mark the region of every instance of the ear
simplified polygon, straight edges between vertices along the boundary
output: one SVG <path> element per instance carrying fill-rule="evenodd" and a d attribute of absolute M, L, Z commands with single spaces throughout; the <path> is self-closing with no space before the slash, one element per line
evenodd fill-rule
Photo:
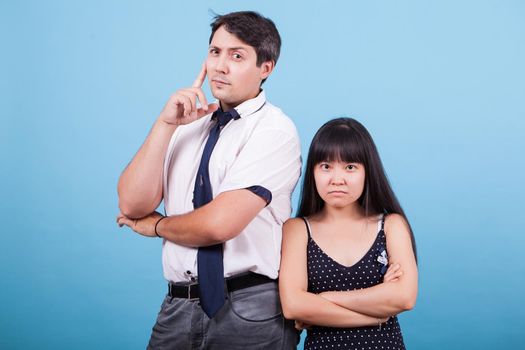
<path fill-rule="evenodd" d="M 261 80 L 263 80 L 267 78 L 272 72 L 275 66 L 275 62 L 273 61 L 266 61 L 261 64 L 260 76 Z"/>

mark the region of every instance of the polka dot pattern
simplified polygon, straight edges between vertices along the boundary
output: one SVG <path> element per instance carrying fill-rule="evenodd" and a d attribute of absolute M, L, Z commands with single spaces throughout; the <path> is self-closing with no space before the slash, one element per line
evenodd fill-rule
<path fill-rule="evenodd" d="M 384 223 L 384 217 L 375 241 L 369 250 L 360 261 L 349 267 L 339 264 L 324 252 L 311 237 L 309 226 L 306 220 L 308 231 L 307 259 L 308 279 L 308 291 L 316 294 L 327 291 L 346 291 L 367 288 L 382 283 L 384 271 L 383 266 L 377 259 L 386 248 L 386 237 L 383 229 Z M 304 350 L 329 349 L 354 349 L 365 350 L 388 349 L 392 350 L 405 348 L 397 317 L 393 317 L 380 326 L 348 328 L 338 328 L 314 326 L 308 330 Z"/>

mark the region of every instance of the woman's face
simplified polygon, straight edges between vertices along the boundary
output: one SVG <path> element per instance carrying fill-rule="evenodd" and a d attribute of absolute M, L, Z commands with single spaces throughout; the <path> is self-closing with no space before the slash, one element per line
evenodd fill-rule
<path fill-rule="evenodd" d="M 363 192 L 365 181 L 365 169 L 363 164 L 359 163 L 349 163 L 338 161 L 327 161 L 316 164 L 314 168 L 314 177 L 317 190 L 320 196 L 324 201 L 326 205 L 340 208 L 350 205 L 355 205 Z"/>

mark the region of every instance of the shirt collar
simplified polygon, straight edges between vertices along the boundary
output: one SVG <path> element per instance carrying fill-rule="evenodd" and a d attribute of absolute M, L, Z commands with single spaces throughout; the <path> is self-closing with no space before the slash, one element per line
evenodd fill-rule
<path fill-rule="evenodd" d="M 245 101 L 234 108 L 238 114 L 241 118 L 246 117 L 258 111 L 266 102 L 265 91 L 261 89 L 261 90 L 257 96 L 251 99 Z"/>

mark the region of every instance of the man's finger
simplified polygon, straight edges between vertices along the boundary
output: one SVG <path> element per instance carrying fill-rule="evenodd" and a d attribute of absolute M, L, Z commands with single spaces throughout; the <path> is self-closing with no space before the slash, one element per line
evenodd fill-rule
<path fill-rule="evenodd" d="M 129 226 L 127 227 L 131 226 L 130 220 L 128 218 L 124 217 L 119 217 L 117 221 L 118 224 L 121 228 L 124 225 Z"/>
<path fill-rule="evenodd" d="M 196 94 L 200 103 L 202 109 L 207 110 L 208 106 L 208 103 L 206 98 L 201 88 L 197 88 L 193 87 L 189 89 L 189 90 Z"/>
<path fill-rule="evenodd" d="M 204 116 L 205 115 L 215 112 L 219 107 L 219 105 L 214 103 L 212 104 L 207 105 L 207 109 L 206 110 L 203 108 L 199 108 L 197 111 L 197 117 L 200 118 Z"/>
<path fill-rule="evenodd" d="M 176 102 L 177 104 L 181 104 L 183 107 L 183 111 L 182 115 L 185 117 L 188 117 L 192 110 L 192 104 L 190 98 L 185 95 L 181 93 L 177 95 L 177 100 Z"/>
<path fill-rule="evenodd" d="M 206 68 L 205 61 L 202 65 L 201 71 L 195 80 L 192 86 L 195 87 L 200 88 L 203 84 L 204 80 L 206 76 Z"/>
<path fill-rule="evenodd" d="M 191 105 L 191 112 L 196 111 L 197 109 L 197 97 L 194 91 L 190 90 L 181 90 L 180 93 L 181 94 L 185 96 L 190 99 Z"/>

